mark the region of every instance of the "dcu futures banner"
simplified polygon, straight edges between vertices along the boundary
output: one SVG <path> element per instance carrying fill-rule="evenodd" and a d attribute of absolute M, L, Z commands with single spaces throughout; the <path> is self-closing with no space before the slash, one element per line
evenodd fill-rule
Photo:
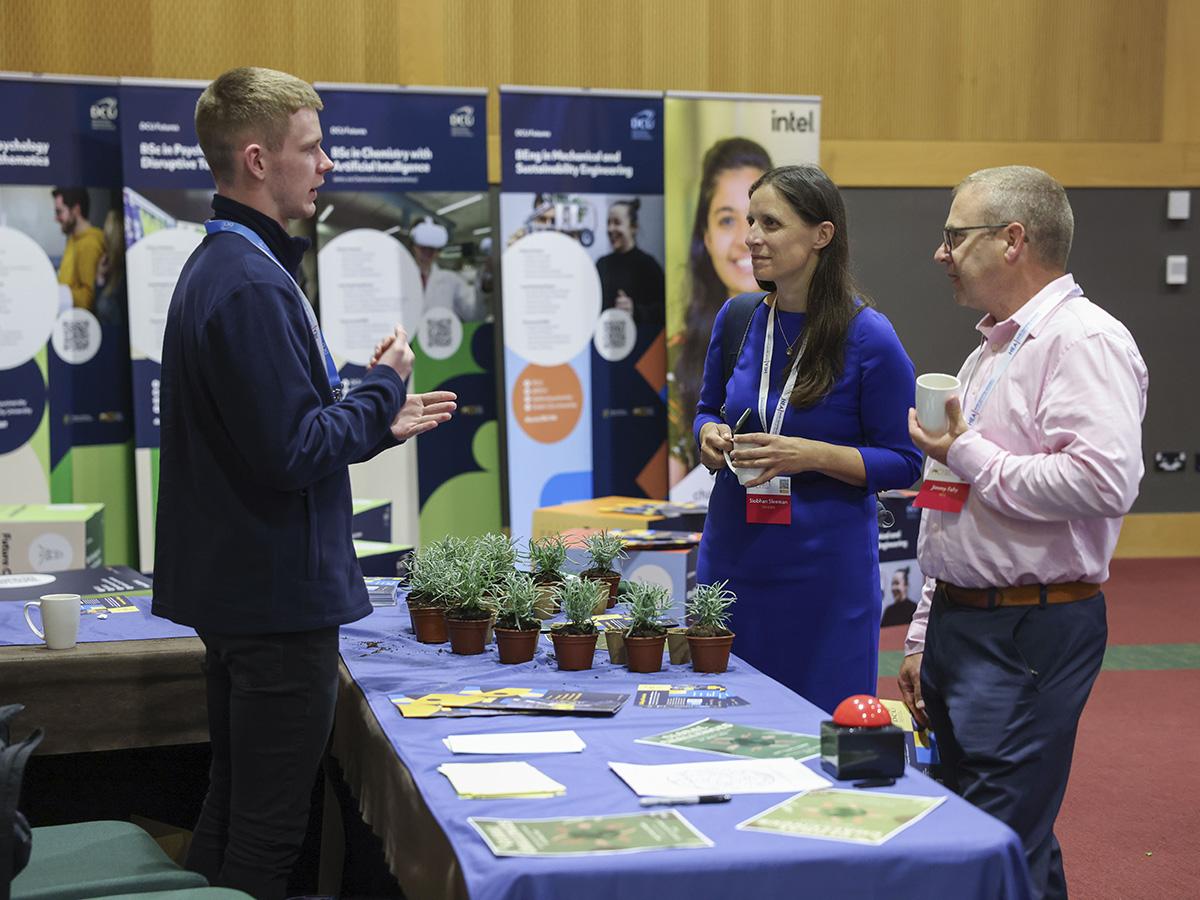
<path fill-rule="evenodd" d="M 212 179 L 195 134 L 193 110 L 206 82 L 156 81 L 122 78 L 120 92 L 124 182 L 125 233 L 127 253 L 130 353 L 132 360 L 140 563 L 138 568 L 148 573 L 153 567 L 154 513 L 156 507 L 159 446 L 159 386 L 163 337 L 168 307 L 181 269 L 204 235 L 204 221 L 211 217 Z"/>
<path fill-rule="evenodd" d="M 662 105 L 661 95 L 501 87 L 501 181 L 500 226 L 503 241 L 503 325 L 510 527 L 514 537 L 528 537 L 537 507 L 607 495 L 663 497 L 666 489 Z"/>
<path fill-rule="evenodd" d="M 707 501 L 713 478 L 700 466 L 692 429 L 703 367 L 715 315 L 727 299 L 741 293 L 760 290 L 751 270 L 749 251 L 745 244 L 749 186 L 770 167 L 819 162 L 820 97 L 725 94 L 670 93 L 665 100 L 665 154 L 670 163 L 666 176 L 667 340 L 668 350 L 670 475 L 672 501 Z"/>
<path fill-rule="evenodd" d="M 486 90 L 317 84 L 325 106 L 321 116 L 326 151 L 335 165 L 318 197 L 316 229 L 321 324 L 344 381 L 351 386 L 362 376 L 375 344 L 401 322 L 409 334 L 416 358 L 410 390 L 421 393 L 441 389 L 457 393 L 459 409 L 451 421 L 407 444 L 350 468 L 355 495 L 392 500 L 393 541 L 411 545 L 448 535 L 480 533 L 501 528 L 496 402 L 491 215 L 487 178 Z"/>
<path fill-rule="evenodd" d="M 130 392 L 120 191 L 120 144 L 116 80 L 0 75 L 0 292 L 0 503 L 100 502 L 105 504 L 104 562 L 125 563 L 132 559 L 134 537 Z M 4 567 L 18 572 L 76 568 L 100 563 L 100 559 L 65 558 L 72 550 L 63 541 L 61 546 L 40 545 L 39 559 L 5 561 Z"/>

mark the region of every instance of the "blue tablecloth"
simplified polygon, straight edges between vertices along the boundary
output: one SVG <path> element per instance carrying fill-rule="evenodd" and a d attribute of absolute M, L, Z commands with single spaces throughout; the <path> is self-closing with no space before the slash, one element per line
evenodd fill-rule
<path fill-rule="evenodd" d="M 730 803 L 675 808 L 715 844 L 714 848 L 553 859 L 495 857 L 467 821 L 468 816 L 535 818 L 639 812 L 638 798 L 608 768 L 607 762 L 672 763 L 723 759 L 714 755 L 637 744 L 633 741 L 706 717 L 817 735 L 823 712 L 735 657 L 725 675 L 696 675 L 689 666 L 668 666 L 658 675 L 639 675 L 609 664 L 606 652 L 597 652 L 595 669 L 581 672 L 558 672 L 547 637 L 542 639 L 534 662 L 516 666 L 499 665 L 494 644 L 480 657 L 455 656 L 446 645 L 422 645 L 413 640 L 405 605 L 377 609 L 369 618 L 342 628 L 341 657 L 454 850 L 472 899 L 607 900 L 623 898 L 779 897 L 900 898 L 922 896 L 1017 900 L 1031 895 L 1020 841 L 1009 828 L 912 770 L 890 792 L 948 797 L 933 813 L 879 847 L 735 830 L 736 824 L 786 799 L 786 794 L 736 795 Z M 461 800 L 435 767 L 446 761 L 492 761 L 516 757 L 453 756 L 440 741 L 449 734 L 556 729 L 574 728 L 588 745 L 583 753 L 528 757 L 537 768 L 568 787 L 566 796 L 543 800 Z M 541 716 L 405 720 L 388 700 L 389 695 L 464 685 L 558 687 L 631 694 L 630 700 L 614 718 Z M 697 681 L 721 683 L 751 705 L 714 711 L 635 708 L 632 700 L 639 682 L 689 683 Z"/>
<path fill-rule="evenodd" d="M 82 614 L 76 643 L 106 642 L 185 637 L 197 637 L 195 630 L 151 615 L 151 596 L 149 592 L 129 592 L 124 594 L 137 607 L 137 611 L 110 614 L 102 620 L 94 613 Z M 0 602 L 0 646 L 38 645 L 43 643 L 27 626 L 24 616 L 24 603 L 13 600 Z M 41 627 L 40 612 L 33 610 L 30 617 Z M 36 593 L 29 599 L 36 599 Z M 70 651 L 54 651 L 61 653 Z"/>

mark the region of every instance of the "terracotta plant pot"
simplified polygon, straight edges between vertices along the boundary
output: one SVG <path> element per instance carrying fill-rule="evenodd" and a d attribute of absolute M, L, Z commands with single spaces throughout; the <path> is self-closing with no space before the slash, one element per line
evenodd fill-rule
<path fill-rule="evenodd" d="M 542 619 L 548 619 L 558 614 L 560 610 L 555 593 L 557 587 L 561 584 L 561 580 L 553 581 L 537 581 L 537 597 L 534 608 L 535 614 Z"/>
<path fill-rule="evenodd" d="M 625 642 L 626 631 L 622 629 L 608 630 L 603 633 L 610 660 L 615 665 L 624 665 L 627 660 L 627 652 Z"/>
<path fill-rule="evenodd" d="M 610 570 L 589 569 L 581 573 L 580 577 L 589 580 L 604 583 L 608 589 L 608 594 L 603 605 L 598 602 L 593 611 L 593 615 L 598 615 L 615 606 L 621 578 L 620 573 Z"/>
<path fill-rule="evenodd" d="M 538 630 L 520 630 L 496 627 L 495 633 L 500 662 L 506 664 L 517 664 L 531 661 L 535 654 L 540 633 Z"/>
<path fill-rule="evenodd" d="M 668 628 L 667 639 L 668 654 L 671 664 L 678 665 L 685 665 L 691 663 L 691 654 L 685 628 Z"/>
<path fill-rule="evenodd" d="M 598 634 L 582 635 L 564 634 L 553 631 L 551 635 L 554 646 L 559 669 L 570 671 L 584 670 L 592 668 Z"/>
<path fill-rule="evenodd" d="M 417 640 L 423 643 L 436 644 L 445 643 L 448 639 L 447 622 L 444 609 L 440 607 L 419 607 L 410 605 L 409 610 L 411 623 Z"/>
<path fill-rule="evenodd" d="M 491 622 L 490 618 L 472 619 L 456 619 L 447 617 L 447 622 L 452 653 L 463 655 L 477 655 L 483 653 L 486 643 L 486 638 Z"/>
<path fill-rule="evenodd" d="M 726 672 L 734 634 L 714 637 L 704 637 L 688 636 L 688 641 L 691 653 L 693 671 L 707 673 L 721 673 Z"/>
<path fill-rule="evenodd" d="M 625 639 L 625 646 L 628 659 L 627 665 L 629 672 L 648 673 L 661 671 L 666 635 L 639 637 L 626 634 Z"/>

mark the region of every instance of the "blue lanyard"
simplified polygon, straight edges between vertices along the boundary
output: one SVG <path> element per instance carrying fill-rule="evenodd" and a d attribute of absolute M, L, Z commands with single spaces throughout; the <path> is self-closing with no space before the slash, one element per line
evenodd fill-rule
<path fill-rule="evenodd" d="M 315 312 L 307 298 L 291 274 L 273 254 L 259 235 L 251 229 L 239 223 L 222 219 L 211 219 L 204 224 L 208 234 L 216 234 L 222 232 L 230 232 L 238 235 L 247 240 L 280 268 L 292 284 L 303 306 L 314 338 L 322 349 L 329 385 L 335 401 L 341 400 L 343 394 L 342 381 L 330 351 L 321 331 Z"/>
<path fill-rule="evenodd" d="M 978 420 L 985 404 L 1000 381 L 1016 355 L 1025 343 L 1033 327 L 1043 318 L 1055 311 L 1065 302 L 1075 297 L 1083 296 L 1083 289 L 1075 284 L 1065 296 L 1055 301 L 1043 301 L 1043 305 L 1016 333 L 1005 351 L 1003 356 L 994 367 L 990 377 L 967 415 L 967 425 L 972 428 Z M 971 374 L 966 381 L 966 388 L 968 388 L 982 362 L 982 352 L 972 369 Z M 963 390 L 964 400 L 968 391 Z"/>

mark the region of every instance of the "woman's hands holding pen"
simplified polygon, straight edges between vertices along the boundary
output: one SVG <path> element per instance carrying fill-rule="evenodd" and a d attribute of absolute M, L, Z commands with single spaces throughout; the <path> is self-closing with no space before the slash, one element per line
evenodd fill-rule
<path fill-rule="evenodd" d="M 728 424 L 716 422 L 707 422 L 700 430 L 700 449 L 701 463 L 712 473 L 725 467 L 724 453 L 734 450 L 733 431 Z"/>

